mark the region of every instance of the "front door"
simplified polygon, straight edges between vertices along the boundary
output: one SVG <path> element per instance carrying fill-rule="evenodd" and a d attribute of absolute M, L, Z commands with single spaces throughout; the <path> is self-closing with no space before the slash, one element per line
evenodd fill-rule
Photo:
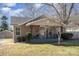
<path fill-rule="evenodd" d="M 41 27 L 40 30 L 40 37 L 43 38 L 47 39 L 56 38 L 57 37 L 56 33 L 56 29 L 54 27 L 50 27 L 44 28 L 46 27 Z"/>
<path fill-rule="evenodd" d="M 45 28 L 44 27 L 40 27 L 40 37 L 41 39 L 45 38 Z"/>
<path fill-rule="evenodd" d="M 48 38 L 52 38 L 53 36 L 52 35 L 52 31 L 50 27 L 46 29 L 46 36 L 47 40 Z"/>

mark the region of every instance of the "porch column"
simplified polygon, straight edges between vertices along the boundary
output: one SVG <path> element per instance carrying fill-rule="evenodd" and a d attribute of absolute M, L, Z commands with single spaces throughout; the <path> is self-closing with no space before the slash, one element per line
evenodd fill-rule
<path fill-rule="evenodd" d="M 44 35 L 46 40 L 47 33 L 46 35 L 46 31 L 47 29 L 45 25 L 44 29 L 45 27 Z"/>
<path fill-rule="evenodd" d="M 44 36 L 45 34 L 45 39 L 47 39 L 48 35 L 48 25 L 45 25 L 45 31 Z"/>
<path fill-rule="evenodd" d="M 32 34 L 32 25 L 30 25 L 30 31 Z"/>
<path fill-rule="evenodd" d="M 30 25 L 30 31 L 32 35 L 32 39 L 33 38 L 32 29 L 32 25 Z"/>
<path fill-rule="evenodd" d="M 17 42 L 16 37 L 16 26 L 13 26 L 13 40 L 15 44 Z"/>

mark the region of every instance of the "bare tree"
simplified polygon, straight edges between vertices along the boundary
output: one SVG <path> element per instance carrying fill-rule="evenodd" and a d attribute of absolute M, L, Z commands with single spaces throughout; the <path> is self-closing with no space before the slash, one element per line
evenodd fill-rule
<path fill-rule="evenodd" d="M 58 4 L 53 4 L 53 3 L 45 3 L 45 4 L 42 4 L 43 6 L 39 8 L 37 10 L 35 6 L 35 4 L 32 3 L 31 4 L 25 4 L 25 5 L 28 5 L 28 7 L 27 7 L 29 11 L 26 10 L 27 12 L 30 12 L 29 16 L 30 15 L 30 18 L 33 19 L 37 16 L 37 12 L 39 12 L 41 8 L 44 7 L 46 5 L 50 6 L 51 8 L 53 8 L 55 11 L 57 15 L 58 19 L 60 21 L 60 24 L 62 22 L 67 25 L 69 23 L 69 19 L 73 9 L 74 8 L 74 4 L 72 3 L 71 4 L 67 4 L 67 3 L 58 3 Z M 59 31 L 59 35 L 58 36 L 60 36 L 58 37 L 59 38 L 58 43 L 60 44 L 60 37 L 61 37 L 61 32 L 63 32 L 65 30 L 65 27 L 62 27 L 60 28 L 61 29 L 61 31 Z M 31 29 L 32 29 L 32 28 Z M 32 30 L 31 31 L 32 31 Z"/>
<path fill-rule="evenodd" d="M 39 16 L 40 12 L 38 15 L 37 12 L 39 12 L 39 10 L 43 7 L 45 6 L 41 4 L 39 5 L 42 5 L 38 8 L 37 9 L 36 4 L 32 3 L 27 4 L 29 3 L 25 3 L 25 6 L 27 6 L 24 12 L 23 13 L 23 14 L 28 14 L 27 17 L 30 17 L 28 18 L 33 19 Z M 30 31 L 32 34 L 32 26 L 30 24 Z M 26 12 L 27 13 L 25 13 L 25 12 Z"/>
<path fill-rule="evenodd" d="M 63 23 L 65 24 L 68 24 L 68 20 L 69 20 L 71 14 L 74 7 L 74 3 L 68 4 L 67 3 L 58 3 L 58 4 L 45 4 L 48 5 L 54 8 L 54 10 L 55 10 L 59 19 L 62 20 Z M 59 8 L 58 7 L 59 7 Z M 57 9 L 58 8 L 58 9 Z"/>
<path fill-rule="evenodd" d="M 48 5 L 53 8 L 56 12 L 58 18 L 60 22 L 63 22 L 66 26 L 69 22 L 69 19 L 71 14 L 74 7 L 74 4 L 72 3 L 69 4 L 65 3 L 52 4 L 51 2 L 50 4 L 48 3 L 45 4 Z M 58 44 L 60 44 L 61 38 L 61 32 L 65 31 L 65 27 L 61 27 L 60 30 L 62 30 L 57 33 L 59 33 L 58 36 L 59 36 L 58 39 Z"/>
<path fill-rule="evenodd" d="M 38 6 L 37 7 L 35 3 L 25 3 L 25 5 L 26 6 L 24 11 L 23 14 L 25 14 L 28 17 L 32 19 L 36 18 L 37 17 L 40 16 L 41 13 L 39 11 L 44 7 L 44 4 L 39 4 L 41 6 L 38 8 Z M 26 14 L 27 14 L 27 15 Z"/>

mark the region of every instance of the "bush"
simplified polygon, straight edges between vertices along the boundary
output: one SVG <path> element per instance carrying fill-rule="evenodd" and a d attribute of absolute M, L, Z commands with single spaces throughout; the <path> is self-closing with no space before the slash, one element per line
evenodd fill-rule
<path fill-rule="evenodd" d="M 19 36 L 18 38 L 17 36 L 17 41 L 20 42 L 21 42 L 21 36 Z"/>
<path fill-rule="evenodd" d="M 25 36 L 20 36 L 18 37 L 17 38 L 18 42 L 23 42 L 27 39 L 26 38 Z"/>
<path fill-rule="evenodd" d="M 26 37 L 24 36 L 20 37 L 22 38 L 22 41 L 26 41 Z"/>
<path fill-rule="evenodd" d="M 28 33 L 27 38 L 28 41 L 32 39 L 32 33 Z"/>
<path fill-rule="evenodd" d="M 62 33 L 61 36 L 62 39 L 71 39 L 73 36 L 73 34 L 71 33 Z"/>
<path fill-rule="evenodd" d="M 25 34 L 25 36 L 21 36 L 17 37 L 17 41 L 20 42 L 25 42 L 27 38 L 28 42 L 29 41 L 32 39 L 32 33 L 28 33 L 27 37 Z"/>

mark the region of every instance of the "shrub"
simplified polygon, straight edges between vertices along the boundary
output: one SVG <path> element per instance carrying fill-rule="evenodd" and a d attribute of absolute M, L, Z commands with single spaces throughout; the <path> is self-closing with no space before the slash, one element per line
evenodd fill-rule
<path fill-rule="evenodd" d="M 22 40 L 20 35 L 18 38 L 17 36 L 17 41 L 19 42 L 23 41 Z"/>
<path fill-rule="evenodd" d="M 73 34 L 71 33 L 62 33 L 61 36 L 62 39 L 71 39 L 73 36 Z"/>
<path fill-rule="evenodd" d="M 32 39 L 32 33 L 28 33 L 27 38 L 28 41 Z"/>
<path fill-rule="evenodd" d="M 26 37 L 24 36 L 21 37 L 22 41 L 26 41 Z"/>
<path fill-rule="evenodd" d="M 26 41 L 26 38 L 29 42 L 32 38 L 32 33 L 28 33 L 27 37 L 25 34 L 25 36 L 21 36 L 17 37 L 17 41 L 19 42 L 23 42 Z"/>
<path fill-rule="evenodd" d="M 18 37 L 17 38 L 18 42 L 23 42 L 27 39 L 26 38 L 25 36 L 20 36 Z"/>

